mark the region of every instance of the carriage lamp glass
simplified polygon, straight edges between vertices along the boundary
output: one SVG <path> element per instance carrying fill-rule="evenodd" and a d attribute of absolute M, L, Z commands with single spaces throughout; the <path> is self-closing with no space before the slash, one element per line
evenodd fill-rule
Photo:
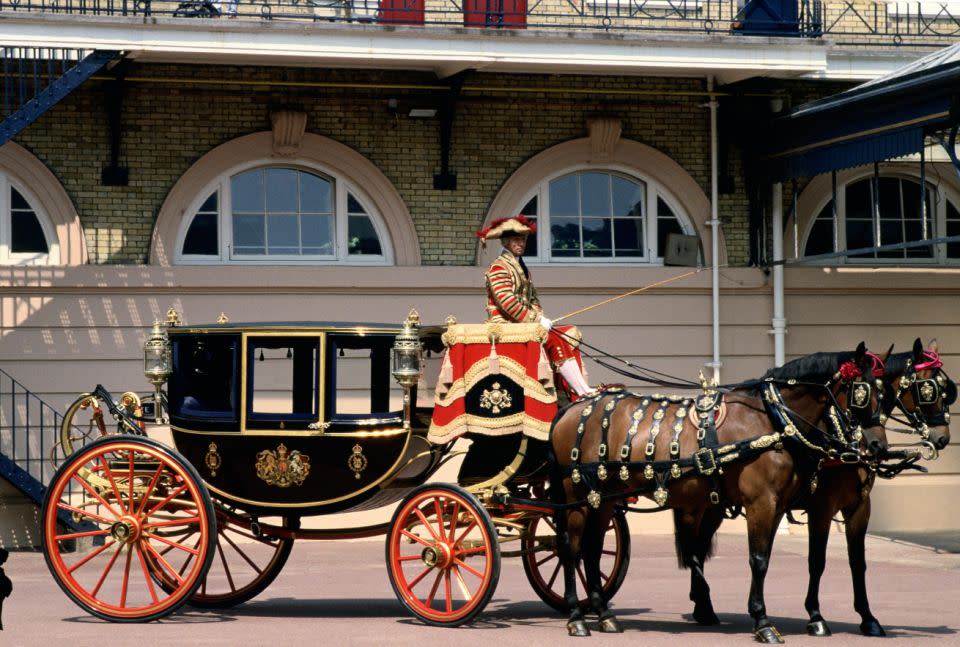
<path fill-rule="evenodd" d="M 416 386 L 420 377 L 422 350 L 419 335 L 419 316 L 414 309 L 408 316 L 403 325 L 401 333 L 396 336 L 392 349 L 393 361 L 393 369 L 392 373 L 397 382 L 406 389 Z"/>
<path fill-rule="evenodd" d="M 168 378 L 172 371 L 171 346 L 168 336 L 159 321 L 155 321 L 148 338 L 144 343 L 144 374 L 148 381 L 156 386 L 163 384 Z"/>

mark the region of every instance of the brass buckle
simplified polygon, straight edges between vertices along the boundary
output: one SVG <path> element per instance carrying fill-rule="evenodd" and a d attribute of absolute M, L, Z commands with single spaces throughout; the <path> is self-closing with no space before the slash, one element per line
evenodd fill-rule
<path fill-rule="evenodd" d="M 849 464 L 854 464 L 860 462 L 860 455 L 855 452 L 844 452 L 840 454 L 839 459 L 842 463 Z"/>
<path fill-rule="evenodd" d="M 717 468 L 716 461 L 712 449 L 708 448 L 702 448 L 693 454 L 694 463 L 701 474 L 708 476 L 715 472 Z M 706 462 L 704 459 L 706 457 Z"/>
<path fill-rule="evenodd" d="M 711 503 L 715 505 L 719 505 L 720 501 L 720 497 L 718 492 L 716 490 L 712 490 L 709 495 Z"/>

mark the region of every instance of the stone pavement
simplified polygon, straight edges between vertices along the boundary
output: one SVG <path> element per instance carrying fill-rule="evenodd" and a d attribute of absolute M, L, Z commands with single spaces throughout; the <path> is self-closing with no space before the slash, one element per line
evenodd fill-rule
<path fill-rule="evenodd" d="M 485 613 L 472 626 L 456 629 L 426 627 L 409 617 L 394 596 L 385 572 L 383 540 L 378 540 L 297 543 L 283 573 L 258 599 L 227 611 L 203 612 L 186 608 L 163 620 L 148 624 L 111 624 L 85 614 L 63 594 L 50 575 L 40 553 L 13 553 L 5 568 L 15 587 L 2 612 L 6 630 L 0 633 L 3 647 L 68 645 L 74 647 L 214 645 L 219 646 L 408 645 L 449 646 L 570 644 L 563 618 L 536 599 L 517 559 L 504 560 L 499 586 Z M 873 612 L 888 631 L 887 640 L 864 638 L 858 632 L 859 617 L 852 611 L 852 593 L 842 534 L 833 534 L 821 594 L 822 609 L 835 634 L 830 638 L 815 638 L 805 635 L 806 537 L 802 534 L 778 535 L 767 580 L 766 597 L 768 611 L 789 644 L 840 647 L 860 645 L 960 645 L 960 555 L 878 537 L 868 537 L 868 586 Z M 749 587 L 745 535 L 721 532 L 716 556 L 706 566 L 715 607 L 723 623 L 716 627 L 699 627 L 691 621 L 687 573 L 676 569 L 672 535 L 634 535 L 629 575 L 614 605 L 627 630 L 623 635 L 596 634 L 579 642 L 584 645 L 625 645 L 651 647 L 685 645 L 753 645 L 745 602 Z"/>

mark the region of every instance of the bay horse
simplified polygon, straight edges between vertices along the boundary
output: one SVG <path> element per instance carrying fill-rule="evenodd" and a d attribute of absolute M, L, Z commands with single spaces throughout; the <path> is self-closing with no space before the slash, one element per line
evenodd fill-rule
<path fill-rule="evenodd" d="M 882 452 L 855 464 L 827 461 L 806 477 L 813 487 L 799 492 L 789 509 L 806 511 L 808 530 L 808 564 L 809 578 L 805 607 L 809 615 L 807 633 L 816 636 L 830 636 L 831 632 L 820 611 L 819 586 L 826 563 L 826 552 L 831 522 L 838 513 L 843 517 L 848 558 L 853 584 L 855 610 L 861 617 L 860 632 L 867 636 L 884 636 L 885 632 L 870 610 L 865 581 L 865 538 L 871 510 L 870 494 L 877 474 L 876 458 L 882 458 Z M 883 372 L 884 394 L 882 401 L 883 420 L 891 418 L 896 407 L 906 418 L 905 423 L 935 449 L 943 449 L 949 442 L 948 407 L 956 398 L 956 386 L 943 372 L 936 341 L 926 350 L 918 338 L 910 352 L 886 355 Z M 681 538 L 690 533 L 675 520 L 680 566 L 691 570 L 690 598 L 695 603 L 694 618 L 702 624 L 715 624 L 719 622 L 713 610 L 702 566 L 689 563 L 679 549 L 682 544 Z M 704 527 L 696 532 L 701 553 L 703 544 L 710 546 L 714 536 L 704 536 Z M 702 521 L 707 529 L 713 527 L 714 519 Z M 714 522 L 719 527 L 721 517 Z"/>
<path fill-rule="evenodd" d="M 687 566 L 701 571 L 710 543 L 703 550 L 697 536 L 711 538 L 722 518 L 723 504 L 740 505 L 747 512 L 749 556 L 752 578 L 748 606 L 757 639 L 767 643 L 783 642 L 766 613 L 763 588 L 775 531 L 787 507 L 804 483 L 794 466 L 794 453 L 856 460 L 862 440 L 878 452 L 885 446 L 878 393 L 872 374 L 881 358 L 867 352 L 863 343 L 852 353 L 817 353 L 794 361 L 762 379 L 746 382 L 723 394 L 709 389 L 695 401 L 682 398 L 607 392 L 575 403 L 559 413 L 551 429 L 551 494 L 564 510 L 557 515 L 558 547 L 564 570 L 565 599 L 569 609 L 568 634 L 581 637 L 591 634 L 577 600 L 575 568 L 578 556 L 583 560 L 591 609 L 600 617 L 600 632 L 623 631 L 601 594 L 599 562 L 603 536 L 617 502 L 636 493 L 653 498 L 659 506 L 673 508 L 676 521 L 692 536 L 677 536 Z M 727 413 L 721 425 L 714 424 L 722 401 Z M 840 401 L 857 402 L 856 414 Z M 817 426 L 824 423 L 831 430 L 825 433 Z M 712 608 L 700 610 L 715 617 Z"/>

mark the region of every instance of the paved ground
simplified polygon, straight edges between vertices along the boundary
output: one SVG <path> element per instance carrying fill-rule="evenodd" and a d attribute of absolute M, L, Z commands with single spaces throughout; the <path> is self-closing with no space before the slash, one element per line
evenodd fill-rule
<path fill-rule="evenodd" d="M 395 598 L 385 575 L 382 541 L 298 543 L 282 575 L 260 598 L 230 611 L 206 613 L 188 609 L 149 625 L 115 625 L 84 614 L 57 588 L 40 553 L 13 553 L 5 568 L 15 587 L 2 612 L 6 630 L 0 633 L 0 646 L 68 645 L 74 647 L 117 645 L 280 645 L 284 647 L 324 645 L 429 645 L 444 646 L 569 644 L 562 619 L 533 596 L 518 560 L 506 560 L 497 593 L 478 623 L 455 630 L 426 627 L 409 618 Z M 767 581 L 767 607 L 789 644 L 840 647 L 851 645 L 960 645 L 960 555 L 877 537 L 868 539 L 868 582 L 873 610 L 890 635 L 885 641 L 863 638 L 858 632 L 842 536 L 833 535 L 821 598 L 823 611 L 835 634 L 832 638 L 814 638 L 804 635 L 806 617 L 802 604 L 806 583 L 806 539 L 801 535 L 780 535 Z M 631 571 L 615 605 L 627 631 L 622 635 L 598 635 L 578 641 L 584 645 L 641 645 L 648 647 L 687 645 L 749 645 L 751 622 L 745 611 L 749 583 L 744 535 L 720 533 L 718 555 L 707 566 L 716 608 L 724 624 L 704 629 L 690 622 L 686 572 L 677 571 L 671 535 L 634 535 Z"/>

